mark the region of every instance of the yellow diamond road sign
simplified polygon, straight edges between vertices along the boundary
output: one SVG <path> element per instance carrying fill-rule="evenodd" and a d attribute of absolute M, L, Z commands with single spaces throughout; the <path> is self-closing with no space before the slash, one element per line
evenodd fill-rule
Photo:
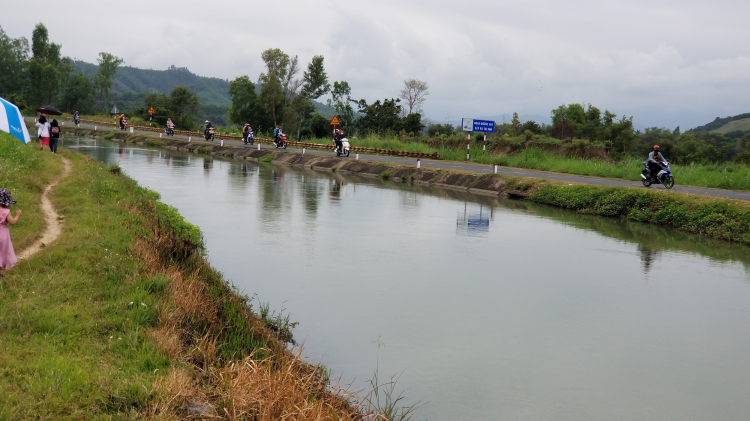
<path fill-rule="evenodd" d="M 330 125 L 334 126 L 341 125 L 337 116 L 334 116 L 330 123 Z"/>

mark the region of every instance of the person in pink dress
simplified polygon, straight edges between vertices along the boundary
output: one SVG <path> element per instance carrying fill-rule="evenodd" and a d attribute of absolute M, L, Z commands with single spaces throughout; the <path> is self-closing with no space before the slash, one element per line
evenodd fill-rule
<path fill-rule="evenodd" d="M 16 217 L 12 216 L 9 207 L 17 202 L 12 199 L 11 193 L 6 189 L 0 189 L 0 276 L 4 275 L 5 271 L 15 266 L 17 260 L 10 237 L 8 225 L 15 225 L 18 221 L 22 213 L 20 209 L 16 212 Z"/>

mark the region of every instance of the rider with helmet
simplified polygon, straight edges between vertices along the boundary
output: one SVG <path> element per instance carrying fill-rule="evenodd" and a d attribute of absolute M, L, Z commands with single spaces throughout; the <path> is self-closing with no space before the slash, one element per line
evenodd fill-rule
<path fill-rule="evenodd" d="M 650 173 L 652 181 L 656 178 L 657 174 L 662 170 L 661 162 L 666 160 L 660 152 L 660 148 L 659 145 L 655 145 L 652 150 L 649 154 L 647 164 L 648 162 L 648 169 Z"/>
<path fill-rule="evenodd" d="M 166 122 L 166 124 L 167 132 L 170 133 L 170 131 L 173 133 L 175 126 L 171 119 L 172 118 L 168 118 Z"/>
<path fill-rule="evenodd" d="M 210 128 L 214 128 L 213 127 L 212 123 L 208 120 L 205 121 L 204 137 L 208 136 L 208 132 Z"/>
<path fill-rule="evenodd" d="M 340 150 L 343 147 L 342 140 L 345 136 L 343 131 L 339 129 L 335 130 L 334 139 L 336 149 Z"/>

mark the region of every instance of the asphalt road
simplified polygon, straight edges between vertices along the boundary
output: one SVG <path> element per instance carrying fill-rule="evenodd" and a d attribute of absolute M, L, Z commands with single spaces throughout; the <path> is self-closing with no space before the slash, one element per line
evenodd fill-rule
<path fill-rule="evenodd" d="M 574 183 L 583 183 L 596 185 L 645 188 L 641 183 L 625 180 L 593 177 L 507 167 L 498 167 L 498 174 L 512 176 L 538 178 Z M 744 200 L 750 200 L 750 192 L 699 187 L 683 186 L 677 184 L 670 190 L 676 192 Z M 493 166 L 479 164 L 423 159 L 420 164 L 424 168 L 458 170 L 479 173 L 493 173 Z M 407 158 L 379 155 L 363 155 L 363 159 L 377 162 L 416 165 L 417 160 L 413 158 Z M 335 156 L 332 151 L 306 150 L 305 153 L 318 155 Z M 241 142 L 225 140 L 223 144 L 244 147 L 251 147 Z M 110 126 L 98 126 L 97 130 L 115 130 Z M 154 132 L 134 130 L 134 133 L 145 134 L 157 134 Z M 93 125 L 81 123 L 80 127 L 94 129 Z M 661 185 L 654 185 L 651 189 L 667 190 Z M 290 148 L 286 151 L 301 153 L 301 149 Z M 188 136 L 175 135 L 174 138 L 187 140 Z M 261 149 L 276 149 L 272 146 L 261 145 Z M 204 142 L 210 144 L 220 144 L 219 140 L 212 142 Z M 65 125 L 70 125 L 73 123 L 66 120 Z M 354 153 L 347 159 L 355 159 Z M 679 183 L 679 175 L 676 175 L 676 183 Z M 199 139 L 193 141 L 204 141 L 201 137 Z M 257 144 L 252 147 L 257 148 Z"/>

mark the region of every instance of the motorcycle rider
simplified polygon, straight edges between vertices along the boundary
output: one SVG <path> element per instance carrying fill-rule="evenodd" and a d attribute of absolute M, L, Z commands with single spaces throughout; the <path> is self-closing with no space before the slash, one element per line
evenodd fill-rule
<path fill-rule="evenodd" d="M 73 116 L 75 124 L 79 124 L 78 123 L 80 120 L 80 116 L 79 111 L 76 110 Z"/>
<path fill-rule="evenodd" d="M 335 134 L 334 136 L 335 148 L 338 150 L 342 150 L 343 147 L 342 140 L 345 136 L 343 131 L 339 129 L 337 129 Z"/>
<path fill-rule="evenodd" d="M 278 144 L 279 140 L 281 136 L 281 129 L 279 125 L 276 125 L 273 132 L 274 136 L 274 144 Z"/>
<path fill-rule="evenodd" d="M 660 152 L 660 148 L 659 145 L 655 145 L 652 150 L 649 154 L 647 164 L 648 162 L 648 169 L 650 173 L 653 182 L 656 178 L 657 174 L 662 170 L 661 163 L 666 160 Z"/>
<path fill-rule="evenodd" d="M 214 127 L 213 126 L 212 123 L 208 120 L 205 121 L 204 137 L 207 137 L 208 135 L 209 129 Z"/>
<path fill-rule="evenodd" d="M 166 123 L 167 132 L 173 131 L 175 126 L 171 119 L 172 118 L 168 118 L 167 122 Z"/>
<path fill-rule="evenodd" d="M 122 114 L 118 117 L 120 128 L 123 129 L 125 128 L 126 120 L 124 114 Z"/>
<path fill-rule="evenodd" d="M 245 123 L 243 127 L 242 132 L 243 141 L 246 145 L 247 144 L 249 127 L 249 123 Z"/>

